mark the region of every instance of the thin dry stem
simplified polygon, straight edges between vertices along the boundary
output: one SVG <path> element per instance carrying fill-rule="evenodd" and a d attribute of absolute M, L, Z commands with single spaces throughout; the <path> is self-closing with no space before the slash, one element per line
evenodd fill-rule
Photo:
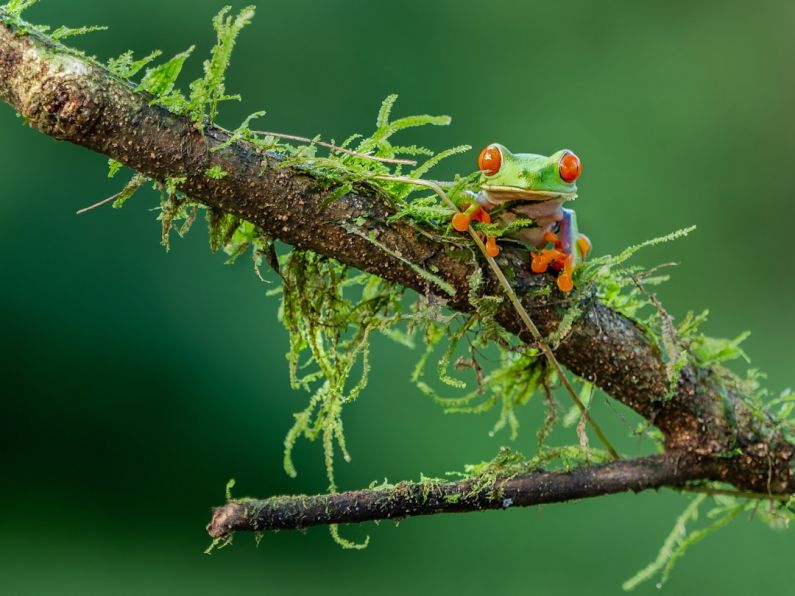
<path fill-rule="evenodd" d="M 295 135 L 265 131 L 252 131 L 256 134 L 289 140 L 293 140 L 322 146 L 333 150 L 339 152 L 355 156 L 360 158 L 384 163 L 397 164 L 416 166 L 417 162 L 414 160 L 395 158 L 389 158 L 370 155 L 334 145 L 323 141 Z"/>

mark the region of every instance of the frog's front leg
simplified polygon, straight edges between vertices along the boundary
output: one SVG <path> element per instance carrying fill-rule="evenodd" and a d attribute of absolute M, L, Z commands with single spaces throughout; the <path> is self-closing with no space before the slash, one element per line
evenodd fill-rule
<path fill-rule="evenodd" d="M 481 206 L 476 198 L 463 212 L 459 211 L 453 216 L 451 224 L 454 229 L 459 232 L 464 232 L 468 231 L 472 221 L 479 221 L 486 224 L 491 224 L 491 215 Z M 499 253 L 499 247 L 497 246 L 495 237 L 488 236 L 485 243 L 486 253 L 492 257 L 496 257 Z"/>
<path fill-rule="evenodd" d="M 570 209 L 562 209 L 562 217 L 558 225 L 558 232 L 547 231 L 542 238 L 545 245 L 552 244 L 554 248 L 544 248 L 537 252 L 532 253 L 531 269 L 537 273 L 545 272 L 549 266 L 560 271 L 557 280 L 557 284 L 560 290 L 566 293 L 570 292 L 574 286 L 572 277 L 574 269 L 579 263 L 584 262 L 591 248 L 590 239 L 578 232 L 575 212 Z"/>

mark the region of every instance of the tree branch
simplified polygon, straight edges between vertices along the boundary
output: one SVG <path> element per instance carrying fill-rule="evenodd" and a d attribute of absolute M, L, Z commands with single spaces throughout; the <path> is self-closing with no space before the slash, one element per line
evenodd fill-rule
<path fill-rule="evenodd" d="M 476 480 L 453 482 L 402 482 L 394 486 L 314 496 L 294 495 L 273 497 L 265 500 L 238 499 L 215 509 L 206 530 L 215 539 L 235 531 L 266 531 L 307 528 L 315 525 L 351 523 L 445 513 L 456 513 L 547 504 L 632 491 L 636 492 L 668 486 L 676 486 L 711 474 L 712 463 L 681 453 L 673 452 L 644 458 L 618 461 L 599 466 L 583 467 L 567 472 L 552 472 L 540 471 L 480 485 Z"/>
<path fill-rule="evenodd" d="M 97 64 L 80 57 L 35 31 L 19 31 L 0 9 L 0 97 L 16 109 L 31 126 L 56 139 L 69 141 L 106 155 L 154 179 L 185 178 L 179 189 L 194 199 L 255 223 L 271 236 L 299 248 L 312 250 L 425 294 L 439 293 L 408 264 L 434 271 L 455 289 L 455 296 L 437 295 L 453 310 L 471 311 L 468 282 L 476 266 L 452 254 L 447 246 L 419 234 L 411 225 L 386 222 L 393 211 L 372 187 L 363 186 L 325 205 L 333 187 L 299 169 L 280 167 L 278 159 L 241 140 L 213 152 L 230 138 L 228 132 L 211 125 L 200 129 L 191 120 L 150 104 L 150 98 Z M 685 366 L 674 395 L 668 396 L 668 378 L 660 351 L 637 324 L 588 296 L 579 305 L 583 313 L 555 352 L 560 362 L 643 416 L 663 432 L 667 451 L 687 454 L 686 464 L 706 479 L 723 480 L 747 491 L 789 493 L 795 488 L 791 464 L 794 450 L 773 424 L 759 419 L 730 388 L 717 386 L 708 371 Z M 515 290 L 540 330 L 547 335 L 558 328 L 567 298 L 556 291 L 541 292 L 549 282 L 547 276 L 531 274 L 526 249 L 506 247 L 499 256 L 500 267 L 511 272 Z M 516 481 L 515 503 L 520 501 L 519 489 L 555 485 L 563 499 L 637 488 L 630 471 L 643 472 L 636 464 L 624 463 L 562 475 L 545 475 Z M 530 342 L 515 312 L 508 304 L 496 317 L 505 329 Z M 574 479 L 586 480 L 611 478 L 607 492 L 588 493 L 588 487 L 571 488 Z M 651 487 L 693 476 L 680 467 L 680 476 L 670 476 L 670 467 L 667 472 L 644 487 Z M 483 294 L 497 295 L 501 292 L 491 272 L 485 269 Z M 205 172 L 216 165 L 228 174 L 219 180 L 206 177 Z M 367 239 L 372 237 L 389 250 L 387 254 Z M 407 514 L 405 497 L 395 515 Z M 619 469 L 628 473 L 610 475 Z"/>

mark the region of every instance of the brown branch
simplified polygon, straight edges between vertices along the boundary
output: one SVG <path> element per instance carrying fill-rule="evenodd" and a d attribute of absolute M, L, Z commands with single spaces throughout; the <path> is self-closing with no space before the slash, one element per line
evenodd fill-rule
<path fill-rule="evenodd" d="M 330 184 L 298 169 L 280 167 L 278 158 L 241 141 L 213 152 L 230 138 L 228 132 L 211 125 L 200 129 L 190 119 L 170 113 L 97 64 L 77 56 L 35 31 L 21 32 L 0 14 L 0 98 L 16 109 L 31 126 L 56 139 L 70 141 L 113 158 L 156 180 L 185 177 L 180 189 L 192 198 L 255 223 L 271 236 L 301 249 L 309 249 L 420 292 L 435 295 L 453 310 L 470 311 L 469 280 L 476 266 L 452 253 L 447 246 L 418 233 L 411 225 L 386 222 L 393 212 L 377 191 L 365 185 L 326 205 Z M 709 371 L 685 366 L 674 395 L 669 397 L 666 368 L 658 349 L 637 324 L 588 296 L 579 305 L 583 313 L 555 352 L 559 361 L 644 417 L 664 433 L 667 451 L 688 454 L 687 465 L 747 492 L 790 493 L 795 487 L 791 466 L 794 448 L 773 425 L 757 418 L 730 389 L 716 385 Z M 567 299 L 556 291 L 542 292 L 550 280 L 531 273 L 526 249 L 506 248 L 500 253 L 499 265 L 510 274 L 515 291 L 543 334 L 550 334 L 559 326 Z M 496 315 L 500 324 L 527 342 L 531 341 L 514 309 L 507 305 Z M 433 270 L 456 290 L 452 298 L 428 283 L 409 263 Z M 484 267 L 484 294 L 500 294 L 499 286 L 493 274 Z M 204 172 L 216 165 L 228 173 L 221 181 L 207 177 Z M 367 239 L 372 236 L 390 251 L 386 254 Z M 624 475 L 626 490 L 636 486 Z"/>
<path fill-rule="evenodd" d="M 215 509 L 206 530 L 214 539 L 238 531 L 267 531 L 306 528 L 323 524 L 351 523 L 445 513 L 457 513 L 556 503 L 629 491 L 637 492 L 668 486 L 675 486 L 712 475 L 712 464 L 680 453 L 673 452 L 644 458 L 612 462 L 604 465 L 578 468 L 568 472 L 534 472 L 480 486 L 473 480 L 454 482 L 404 482 L 388 487 L 312 496 L 295 495 L 274 497 L 265 500 L 245 499 L 235 500 Z"/>

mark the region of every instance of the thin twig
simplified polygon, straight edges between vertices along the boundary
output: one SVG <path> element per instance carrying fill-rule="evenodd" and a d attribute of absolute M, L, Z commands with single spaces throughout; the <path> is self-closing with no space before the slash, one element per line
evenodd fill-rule
<path fill-rule="evenodd" d="M 94 204 L 76 211 L 76 215 L 80 215 L 100 207 L 108 203 L 115 201 L 124 191 L 124 190 Z"/>
<path fill-rule="evenodd" d="M 321 141 L 305 137 L 295 135 L 271 132 L 269 131 L 251 131 L 255 134 L 270 136 L 283 139 L 299 141 L 318 145 L 340 152 L 355 156 L 361 158 L 386 163 L 416 166 L 417 162 L 414 160 L 380 157 L 358 152 Z"/>

